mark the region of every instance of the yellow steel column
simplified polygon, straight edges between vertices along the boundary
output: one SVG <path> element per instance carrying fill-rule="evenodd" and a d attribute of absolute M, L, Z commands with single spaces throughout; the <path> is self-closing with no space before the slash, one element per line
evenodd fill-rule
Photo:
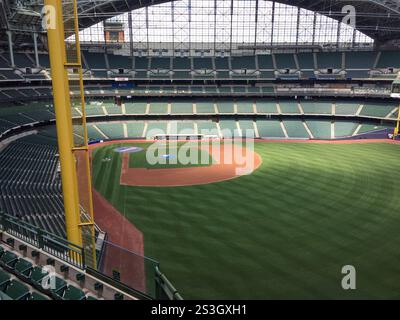
<path fill-rule="evenodd" d="M 64 39 L 64 29 L 62 11 L 62 2 L 59 0 L 45 0 L 45 5 L 52 6 L 55 10 L 56 16 L 48 19 L 55 19 L 52 25 L 56 27 L 47 29 L 48 39 L 48 46 L 50 61 L 52 81 L 54 104 L 55 111 L 61 173 L 67 237 L 69 241 L 77 245 L 82 246 L 82 242 L 81 233 L 79 228 L 80 220 L 80 210 L 75 158 L 73 152 L 72 120 L 70 106 L 68 75 L 65 67 L 66 61 L 66 53 Z"/>
<path fill-rule="evenodd" d="M 399 103 L 398 114 L 398 119 L 397 117 L 396 125 L 393 136 L 393 140 L 397 138 L 396 137 L 399 135 L 400 125 L 400 105 Z"/>

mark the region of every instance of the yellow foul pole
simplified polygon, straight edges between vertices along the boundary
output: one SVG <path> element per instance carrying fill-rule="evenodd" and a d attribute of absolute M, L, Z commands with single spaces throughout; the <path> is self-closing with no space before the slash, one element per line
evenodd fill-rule
<path fill-rule="evenodd" d="M 82 240 L 79 228 L 80 218 L 79 200 L 77 179 L 75 158 L 73 152 L 72 120 L 70 104 L 70 98 L 68 78 L 68 72 L 65 67 L 66 63 L 66 54 L 64 38 L 64 30 L 61 1 L 59 0 L 45 0 L 45 5 L 55 9 L 49 12 L 55 13 L 55 16 L 50 15 L 48 19 L 56 19 L 49 23 L 50 26 L 47 31 L 48 39 L 48 46 L 51 70 L 53 93 L 58 142 L 64 204 L 67 237 L 69 241 L 77 245 L 82 246 Z"/>
<path fill-rule="evenodd" d="M 67 240 L 85 249 L 85 264 L 96 269 L 96 259 L 93 205 L 87 131 L 80 47 L 78 33 L 78 21 L 76 0 L 45 0 L 45 5 L 49 14 L 48 18 L 53 20 L 48 23 L 48 43 L 52 80 L 54 103 L 60 160 L 62 184 L 64 202 Z M 79 104 L 81 108 L 82 117 L 73 121 L 71 111 L 70 84 L 76 82 L 79 89 Z M 84 141 L 74 141 L 74 127 L 81 128 Z M 78 81 L 73 77 L 69 78 L 68 69 L 73 70 L 78 73 Z M 68 44 L 68 51 L 65 41 L 66 36 L 75 36 L 75 41 Z M 78 178 L 77 169 L 78 159 L 81 170 Z"/>

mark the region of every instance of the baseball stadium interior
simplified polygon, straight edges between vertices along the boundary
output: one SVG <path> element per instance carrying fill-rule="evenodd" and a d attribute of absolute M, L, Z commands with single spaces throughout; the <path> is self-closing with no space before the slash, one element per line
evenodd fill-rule
<path fill-rule="evenodd" d="M 0 0 L 0 300 L 168 300 L 203 299 L 309 299 L 400 298 L 399 215 L 400 198 L 396 195 L 400 173 L 395 168 L 399 161 L 400 35 L 400 0 L 276 0 Z M 202 140 L 253 145 L 256 166 L 250 175 L 233 176 L 230 166 L 166 164 L 153 167 L 143 157 L 154 142 L 166 144 L 177 142 L 177 146 Z M 353 265 L 357 271 L 357 290 L 342 289 L 342 266 Z M 169 152 L 161 157 L 171 160 Z"/>

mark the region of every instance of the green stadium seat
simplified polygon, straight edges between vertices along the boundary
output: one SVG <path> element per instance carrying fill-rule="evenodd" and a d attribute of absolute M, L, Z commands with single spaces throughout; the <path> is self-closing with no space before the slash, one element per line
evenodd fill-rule
<path fill-rule="evenodd" d="M 357 127 L 357 123 L 356 123 L 349 121 L 337 121 L 334 123 L 335 133 L 335 138 L 347 137 L 352 136 L 354 132 Z"/>
<path fill-rule="evenodd" d="M 201 58 L 196 57 L 194 58 L 193 59 L 193 64 L 194 70 L 204 70 L 202 69 L 213 70 L 212 59 L 207 57 Z"/>
<path fill-rule="evenodd" d="M 108 122 L 110 123 L 97 123 L 96 125 L 108 138 L 113 139 L 119 139 L 124 138 L 124 131 L 122 123 L 112 123 Z"/>
<path fill-rule="evenodd" d="M 171 103 L 171 114 L 193 114 L 193 105 L 192 101 L 178 101 L 180 102 L 175 102 Z"/>
<path fill-rule="evenodd" d="M 233 101 L 218 101 L 217 103 L 217 107 L 219 114 L 233 114 L 234 112 L 234 106 Z"/>
<path fill-rule="evenodd" d="M 289 120 L 284 120 L 283 123 L 289 138 L 310 138 L 309 134 L 308 133 L 303 124 L 303 121 L 299 120 L 293 120 L 287 119 Z"/>
<path fill-rule="evenodd" d="M 251 138 L 255 138 L 256 136 L 255 130 L 254 128 L 253 121 L 251 120 L 239 120 L 239 126 L 241 130 L 241 135 L 242 137 Z"/>
<path fill-rule="evenodd" d="M 360 102 L 346 101 L 338 101 L 336 102 L 335 113 L 337 115 L 355 115 L 359 108 L 360 104 Z"/>
<path fill-rule="evenodd" d="M 315 139 L 331 139 L 331 121 L 325 120 L 307 120 L 306 122 L 309 128 Z"/>
<path fill-rule="evenodd" d="M 384 118 L 390 114 L 396 106 L 395 104 L 391 103 L 374 103 L 370 102 L 372 103 L 365 103 L 360 113 L 360 116 L 372 117 L 379 118 Z"/>
<path fill-rule="evenodd" d="M 169 134 L 195 134 L 194 123 L 192 122 L 181 121 L 177 122 L 174 122 L 170 123 L 170 129 Z"/>
<path fill-rule="evenodd" d="M 189 58 L 179 57 L 177 57 L 173 59 L 173 69 L 176 70 L 190 70 L 191 68 L 191 62 Z"/>
<path fill-rule="evenodd" d="M 197 114 L 215 114 L 214 103 L 213 101 L 197 101 L 196 104 L 196 108 Z"/>
<path fill-rule="evenodd" d="M 228 58 L 224 57 L 216 57 L 215 60 L 215 66 L 217 70 L 229 70 L 229 62 Z"/>
<path fill-rule="evenodd" d="M 341 69 L 342 67 L 342 53 L 340 52 L 318 52 L 317 54 L 318 68 L 323 69 L 333 68 L 334 69 Z"/>
<path fill-rule="evenodd" d="M 1 266 L 8 269 L 13 269 L 15 264 L 18 260 L 18 259 L 17 255 L 9 251 L 6 251 L 0 258 L 0 266 Z"/>
<path fill-rule="evenodd" d="M 221 93 L 232 93 L 232 87 L 230 86 L 222 86 L 218 88 L 218 91 Z"/>
<path fill-rule="evenodd" d="M 260 114 L 277 114 L 278 112 L 277 106 L 275 100 L 257 100 L 256 105 L 257 113 Z"/>
<path fill-rule="evenodd" d="M 145 126 L 144 122 L 128 122 L 126 123 L 127 127 L 128 136 L 129 138 L 138 137 L 143 137 L 144 126 Z"/>
<path fill-rule="evenodd" d="M 253 101 L 239 101 L 241 100 L 237 101 L 237 113 L 240 114 L 253 114 L 254 112 L 253 105 Z"/>
<path fill-rule="evenodd" d="M 104 104 L 103 102 L 103 106 L 104 106 L 106 110 L 109 115 L 121 115 L 122 113 L 122 107 L 117 105 L 111 104 Z"/>
<path fill-rule="evenodd" d="M 33 267 L 32 263 L 24 259 L 20 258 L 15 265 L 14 270 L 15 273 L 21 278 L 25 280 L 27 280 L 29 279 L 29 275 Z"/>
<path fill-rule="evenodd" d="M 255 58 L 254 56 L 233 56 L 231 59 L 231 66 L 233 70 L 241 69 L 254 70 L 256 69 Z"/>
<path fill-rule="evenodd" d="M 85 109 L 87 117 L 88 116 L 104 116 L 105 114 L 101 105 L 99 105 L 87 104 Z"/>
<path fill-rule="evenodd" d="M 240 134 L 237 127 L 237 122 L 234 120 L 220 120 L 219 123 L 222 134 L 222 136 L 225 138 L 229 138 L 238 137 L 241 135 Z"/>
<path fill-rule="evenodd" d="M 152 102 L 150 105 L 149 114 L 167 114 L 168 112 L 168 103 L 166 102 Z"/>
<path fill-rule="evenodd" d="M 313 54 L 311 53 L 298 53 L 297 56 L 300 69 L 313 70 L 315 69 L 314 62 Z"/>
<path fill-rule="evenodd" d="M 400 58 L 399 51 L 394 51 L 390 50 L 392 51 L 381 51 L 381 54 L 379 60 L 377 64 L 377 68 L 400 68 Z"/>
<path fill-rule="evenodd" d="M 91 295 L 87 295 L 86 298 L 86 300 L 99 300 L 97 298 Z"/>
<path fill-rule="evenodd" d="M 292 54 L 275 54 L 275 58 L 276 64 L 278 69 L 297 69 L 297 67 L 294 59 L 294 55 Z"/>
<path fill-rule="evenodd" d="M 142 115 L 146 113 L 147 103 L 148 102 L 125 102 L 125 111 L 127 115 L 137 114 L 141 114 Z"/>
<path fill-rule="evenodd" d="M 12 299 L 15 300 L 27 300 L 30 294 L 29 289 L 26 285 L 22 283 L 17 280 L 11 280 L 9 283 L 4 286 L 1 290 L 3 292 Z"/>
<path fill-rule="evenodd" d="M 373 51 L 356 51 L 352 52 L 345 52 L 346 69 L 372 69 L 376 59 L 377 52 Z"/>
<path fill-rule="evenodd" d="M 210 121 L 198 121 L 196 122 L 198 130 L 198 134 L 213 135 L 219 136 L 218 130 L 216 124 L 216 122 Z"/>
<path fill-rule="evenodd" d="M 281 111 L 282 114 L 300 114 L 300 110 L 299 110 L 297 101 L 283 100 L 279 102 L 279 104 Z"/>
<path fill-rule="evenodd" d="M 106 138 L 96 129 L 95 128 L 92 124 L 88 124 L 87 127 L 88 136 L 89 140 L 102 140 Z"/>
<path fill-rule="evenodd" d="M 162 58 L 152 57 L 150 63 L 150 69 L 164 69 L 169 70 L 170 68 L 170 58 Z"/>
<path fill-rule="evenodd" d="M 7 273 L 1 269 L 0 270 L 0 290 L 5 286 L 10 282 L 11 276 Z"/>
<path fill-rule="evenodd" d="M 260 93 L 260 87 L 254 87 L 256 86 L 252 87 L 254 86 L 251 86 L 247 87 L 248 94 L 249 93 Z"/>
<path fill-rule="evenodd" d="M 332 103 L 328 102 L 318 101 L 306 101 L 302 100 L 301 103 L 302 108 L 305 114 L 332 114 Z"/>
<path fill-rule="evenodd" d="M 33 267 L 32 271 L 29 277 L 29 282 L 34 286 L 37 288 L 42 289 L 42 281 L 48 274 L 48 272 L 44 272 L 42 268 L 38 266 L 34 266 L 36 267 Z"/>
<path fill-rule="evenodd" d="M 272 57 L 272 55 L 259 55 L 257 56 L 258 60 L 258 66 L 260 70 L 270 69 L 274 69 Z"/>
<path fill-rule="evenodd" d="M 64 292 L 67 288 L 67 284 L 65 280 L 56 276 L 55 275 L 55 280 L 51 279 L 50 281 L 53 281 L 50 283 L 54 284 L 54 287 L 50 288 L 49 293 L 50 291 L 51 296 L 56 299 L 59 299 L 60 296 L 63 296 Z"/>
<path fill-rule="evenodd" d="M 162 134 L 167 134 L 167 122 L 162 121 L 158 121 L 156 122 L 149 122 L 147 128 L 146 133 L 146 137 L 154 137 L 155 135 Z"/>
<path fill-rule="evenodd" d="M 284 133 L 280 124 L 280 121 L 276 120 L 257 120 L 256 125 L 257 123 L 258 132 L 260 137 L 267 138 L 284 138 L 286 137 Z"/>
<path fill-rule="evenodd" d="M 32 292 L 28 298 L 28 300 L 37 301 L 43 301 L 48 300 L 50 299 L 38 293 L 34 292 Z"/>
<path fill-rule="evenodd" d="M 87 298 L 86 297 L 83 291 L 80 289 L 73 286 L 69 286 L 64 290 L 62 290 L 55 293 L 56 298 L 62 300 L 84 300 Z"/>

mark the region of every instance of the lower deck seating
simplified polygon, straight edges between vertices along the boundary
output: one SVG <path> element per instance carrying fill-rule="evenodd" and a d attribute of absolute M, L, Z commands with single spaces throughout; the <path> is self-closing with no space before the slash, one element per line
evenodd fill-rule
<path fill-rule="evenodd" d="M 334 123 L 334 134 L 335 138 L 349 137 L 352 136 L 358 125 L 356 123 L 349 121 L 342 121 L 338 122 L 338 121 Z"/>
<path fill-rule="evenodd" d="M 221 119 L 217 122 L 210 120 L 199 120 L 195 121 L 189 120 L 159 121 L 132 121 L 100 123 L 94 123 L 89 125 L 88 130 L 90 140 L 105 139 L 105 136 L 110 139 L 133 138 L 148 137 L 152 138 L 156 135 L 169 134 L 195 134 L 212 135 L 227 138 L 240 137 L 304 139 L 327 139 L 349 137 L 355 133 L 360 123 L 355 121 L 339 120 L 332 122 L 329 120 L 308 120 L 304 121 L 300 119 L 268 120 L 264 120 L 260 119 L 256 120 L 247 119 L 235 120 L 227 120 Z M 361 133 L 385 128 L 386 127 L 363 124 L 357 133 Z"/>
<path fill-rule="evenodd" d="M 314 138 L 319 139 L 331 139 L 332 135 L 331 126 L 331 121 L 325 120 L 307 120 L 306 122 L 308 127 L 310 130 Z"/>
<path fill-rule="evenodd" d="M 303 121 L 295 120 L 284 120 L 283 123 L 284 126 L 288 135 L 288 137 L 293 138 L 310 138 L 310 137 L 304 125 Z"/>
<path fill-rule="evenodd" d="M 97 123 L 97 128 L 105 135 L 108 137 L 112 137 L 115 139 L 125 138 L 124 137 L 124 131 L 122 123 L 99 123 L 98 125 Z"/>
<path fill-rule="evenodd" d="M 257 120 L 256 123 L 258 130 L 259 135 L 260 137 L 269 138 L 284 138 L 286 137 L 282 129 L 280 121 L 276 120 Z"/>

